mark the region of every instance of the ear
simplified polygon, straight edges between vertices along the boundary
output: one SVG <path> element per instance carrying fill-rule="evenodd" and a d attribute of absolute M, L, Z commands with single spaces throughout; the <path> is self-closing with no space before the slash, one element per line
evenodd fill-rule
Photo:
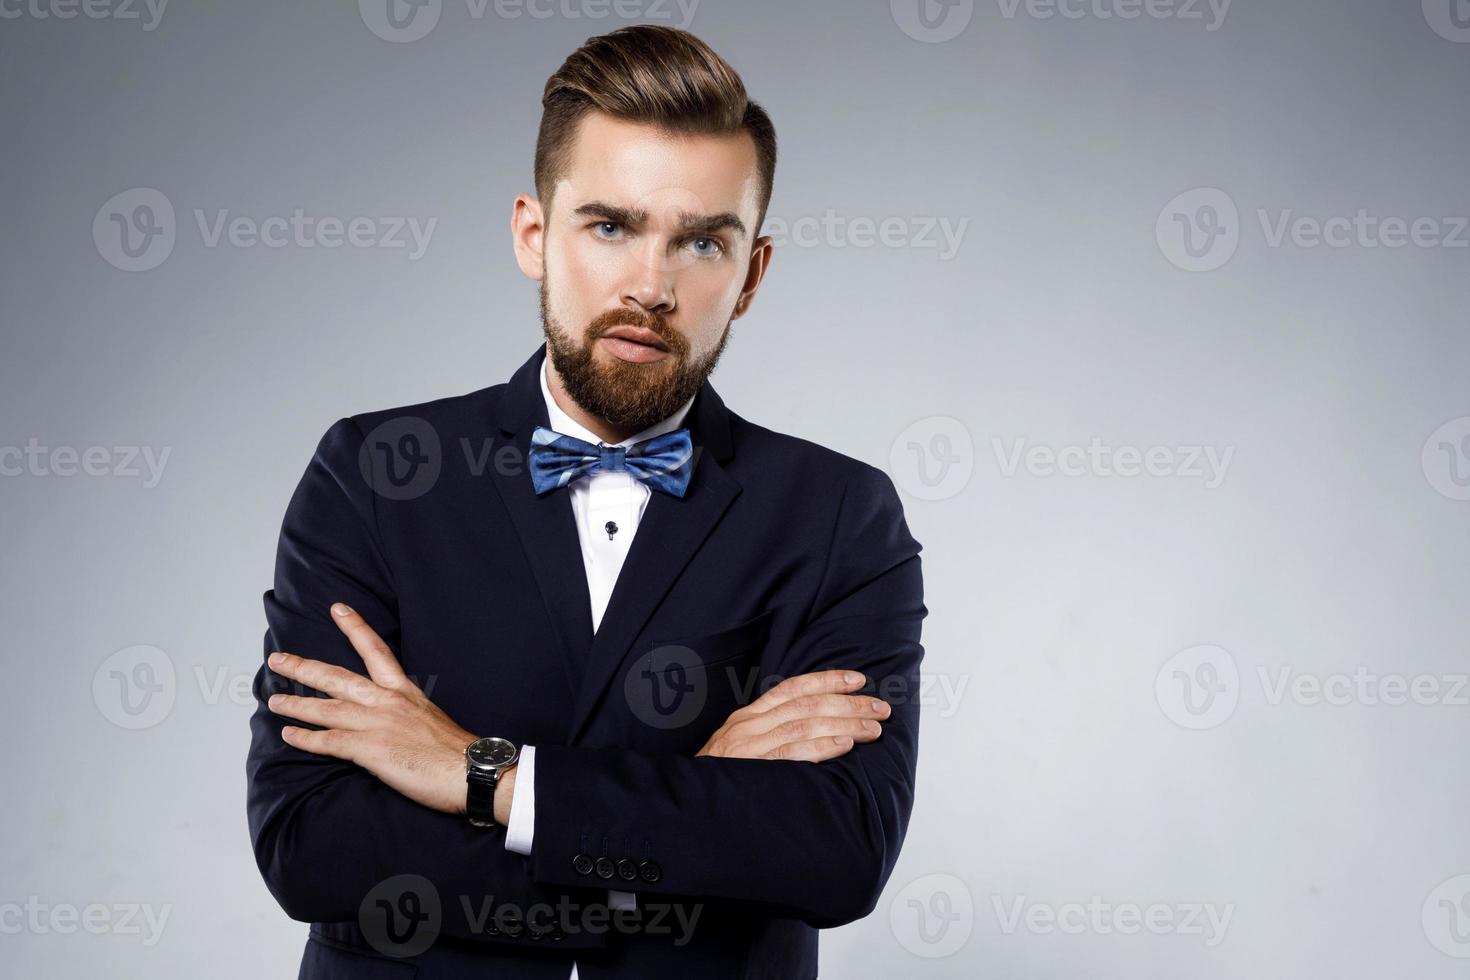
<path fill-rule="evenodd" d="M 773 239 L 769 236 L 761 236 L 755 241 L 748 264 L 745 280 L 733 311 L 732 319 L 738 318 L 748 311 L 773 256 Z"/>
<path fill-rule="evenodd" d="M 543 281 L 545 274 L 544 251 L 545 218 L 541 204 L 537 198 L 527 193 L 522 193 L 514 200 L 512 220 L 512 240 L 517 262 L 523 273 L 532 280 Z"/>

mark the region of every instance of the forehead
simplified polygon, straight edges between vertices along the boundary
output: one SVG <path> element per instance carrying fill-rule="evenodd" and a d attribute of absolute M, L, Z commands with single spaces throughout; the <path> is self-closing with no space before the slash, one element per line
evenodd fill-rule
<path fill-rule="evenodd" d="M 705 214 L 735 212 L 752 228 L 759 209 L 758 159 L 753 139 L 744 131 L 727 135 L 691 135 L 670 133 L 651 124 L 626 122 L 594 110 L 580 120 L 567 167 L 553 193 L 560 212 L 566 214 L 588 200 L 649 211 L 656 222 L 672 209 Z"/>

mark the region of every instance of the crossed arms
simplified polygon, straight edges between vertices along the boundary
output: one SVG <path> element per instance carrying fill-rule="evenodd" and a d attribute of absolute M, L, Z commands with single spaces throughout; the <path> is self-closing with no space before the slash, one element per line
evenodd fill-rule
<path fill-rule="evenodd" d="M 500 834 L 488 834 L 465 821 L 464 747 L 476 737 L 443 714 L 403 672 L 392 652 L 400 639 L 395 589 L 377 535 L 372 491 L 355 470 L 362 436 L 352 420 L 341 420 L 324 437 L 287 510 L 273 589 L 266 594 L 266 653 L 290 651 L 258 672 L 247 777 L 249 821 L 257 862 L 271 892 L 291 918 L 312 922 L 352 921 L 364 895 L 385 878 L 407 871 L 423 875 L 444 895 L 527 896 L 548 888 L 587 887 L 571 866 L 589 826 L 608 836 L 657 840 L 666 859 L 661 880 L 618 882 L 626 890 L 750 903 L 766 912 L 830 928 L 871 913 L 896 861 L 912 809 L 917 748 L 922 583 L 917 543 L 909 536 L 892 482 L 872 466 L 858 470 L 843 488 L 825 570 L 808 622 L 778 661 L 782 682 L 731 716 L 696 755 L 537 744 L 535 845 L 529 858 L 506 850 Z M 445 914 L 443 932 L 488 941 L 471 922 Z M 506 777 L 496 798 L 496 818 L 506 823 L 515 783 Z M 853 693 L 870 683 L 886 700 Z M 880 720 L 881 736 L 862 724 Z M 327 697 L 301 696 L 303 686 Z"/>

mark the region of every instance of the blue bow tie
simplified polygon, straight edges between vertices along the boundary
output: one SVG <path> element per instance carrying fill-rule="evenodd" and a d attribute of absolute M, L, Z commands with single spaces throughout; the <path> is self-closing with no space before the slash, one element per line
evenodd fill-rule
<path fill-rule="evenodd" d="M 529 454 L 529 464 L 534 490 L 539 495 L 597 471 L 625 471 L 651 488 L 681 498 L 685 495 L 693 471 L 693 450 L 690 429 L 683 428 L 636 443 L 629 447 L 598 445 L 538 425 L 533 432 Z"/>

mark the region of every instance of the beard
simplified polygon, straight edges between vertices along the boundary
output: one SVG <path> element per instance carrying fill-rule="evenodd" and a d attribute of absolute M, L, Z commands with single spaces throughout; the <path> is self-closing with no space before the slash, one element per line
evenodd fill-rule
<path fill-rule="evenodd" d="M 688 341 L 659 314 L 627 307 L 606 311 L 588 324 L 579 337 L 556 321 L 548 306 L 548 280 L 544 277 L 540 289 L 541 319 L 551 361 L 560 376 L 567 394 L 585 411 L 616 427 L 637 433 L 669 417 L 693 397 L 713 371 L 728 341 L 733 311 L 713 351 L 692 361 Z M 594 354 L 594 341 L 621 324 L 639 327 L 655 333 L 668 348 L 668 355 L 656 362 L 636 363 L 612 357 L 610 364 L 599 361 Z"/>

